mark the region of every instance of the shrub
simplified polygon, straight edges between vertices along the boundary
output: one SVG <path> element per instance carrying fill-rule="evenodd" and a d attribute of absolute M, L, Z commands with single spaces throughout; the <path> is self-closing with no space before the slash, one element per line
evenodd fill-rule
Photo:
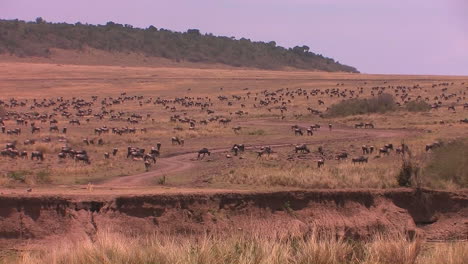
<path fill-rule="evenodd" d="M 50 183 L 51 181 L 50 176 L 51 174 L 49 170 L 41 170 L 36 173 L 37 182 L 42 183 Z"/>
<path fill-rule="evenodd" d="M 265 135 L 265 131 L 261 129 L 257 129 L 259 130 L 250 131 L 249 130 L 248 135 L 257 136 L 261 136 Z"/>
<path fill-rule="evenodd" d="M 420 168 L 413 163 L 410 159 L 404 159 L 403 162 L 402 166 L 398 175 L 397 176 L 397 181 L 399 186 L 406 187 L 414 186 L 417 183 L 415 182 L 419 172 Z"/>
<path fill-rule="evenodd" d="M 396 104 L 392 95 L 388 94 L 382 94 L 376 97 L 365 99 L 352 99 L 344 100 L 339 103 L 332 105 L 326 114 L 326 116 L 331 117 L 341 117 L 346 116 L 372 113 L 383 113 L 396 110 Z"/>
<path fill-rule="evenodd" d="M 7 178 L 8 177 L 16 181 L 23 183 L 26 181 L 26 178 L 29 173 L 28 171 L 12 171 L 7 174 Z"/>
<path fill-rule="evenodd" d="M 166 177 L 164 174 L 164 176 L 158 179 L 157 181 L 158 185 L 165 185 L 166 183 Z"/>
<path fill-rule="evenodd" d="M 431 108 L 431 106 L 427 103 L 424 101 L 418 100 L 416 101 L 412 101 L 406 104 L 405 107 L 407 111 L 414 112 L 422 112 L 429 111 Z"/>
<path fill-rule="evenodd" d="M 439 187 L 444 184 L 454 184 L 459 187 L 464 188 L 468 187 L 468 140 L 464 139 L 460 139 L 446 144 L 436 149 L 434 149 L 430 160 L 424 170 L 424 176 L 428 183 L 432 187 Z"/>

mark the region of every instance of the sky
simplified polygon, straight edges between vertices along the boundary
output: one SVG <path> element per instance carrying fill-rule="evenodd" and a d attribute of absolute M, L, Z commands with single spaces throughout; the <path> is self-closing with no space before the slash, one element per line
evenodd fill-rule
<path fill-rule="evenodd" d="M 353 66 L 365 73 L 412 74 L 468 75 L 468 0 L 165 0 L 0 0 L 0 19 L 18 19 L 31 21 L 40 16 L 49 22 L 104 24 L 110 21 L 122 24 L 129 24 L 135 27 L 146 28 L 151 25 L 176 31 L 185 31 L 189 29 L 198 29 L 203 33 L 240 38 L 244 37 L 256 41 L 274 41 L 279 45 L 286 47 L 308 45 L 313 52 L 333 58 L 341 63 Z"/>

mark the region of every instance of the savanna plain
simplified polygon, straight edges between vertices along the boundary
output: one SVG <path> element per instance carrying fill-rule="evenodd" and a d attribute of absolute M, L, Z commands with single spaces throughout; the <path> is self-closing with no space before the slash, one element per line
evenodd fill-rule
<path fill-rule="evenodd" d="M 263 70 L 229 67 L 193 68 L 174 65 L 155 67 L 134 67 L 6 61 L 0 63 L 0 117 L 2 122 L 0 168 L 0 238 L 1 260 L 7 263 L 468 263 L 468 99 L 468 77 L 352 74 L 291 70 Z"/>

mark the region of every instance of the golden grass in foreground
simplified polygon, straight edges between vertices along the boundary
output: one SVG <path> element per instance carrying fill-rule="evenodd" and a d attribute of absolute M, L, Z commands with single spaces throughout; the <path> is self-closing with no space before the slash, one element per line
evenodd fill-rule
<path fill-rule="evenodd" d="M 307 263 L 322 264 L 344 263 L 355 264 L 375 264 L 379 263 L 392 264 L 415 264 L 430 263 L 463 264 L 468 262 L 468 243 L 440 244 L 425 247 L 420 239 L 410 241 L 401 236 L 377 236 L 368 241 L 348 241 L 332 235 L 313 235 L 307 239 L 294 237 L 273 239 L 254 234 L 239 234 L 227 238 L 222 236 L 206 236 L 199 238 L 187 238 L 159 235 L 141 238 L 130 238 L 107 232 L 99 232 L 94 242 L 87 240 L 76 243 L 63 243 L 58 246 L 43 251 L 26 253 L 19 258 L 17 263 L 26 264 L 55 264 L 64 263 L 69 264 L 120 263 L 147 263 L 170 264 L 207 263 L 219 264 L 224 263 L 292 264 Z"/>

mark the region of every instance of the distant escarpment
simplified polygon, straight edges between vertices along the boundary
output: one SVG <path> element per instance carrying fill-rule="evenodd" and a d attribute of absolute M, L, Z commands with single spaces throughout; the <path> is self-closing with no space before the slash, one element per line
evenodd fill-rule
<path fill-rule="evenodd" d="M 278 47 L 274 41 L 268 42 L 253 41 L 244 38 L 238 39 L 233 37 L 217 36 L 210 34 L 203 34 L 197 29 L 190 29 L 185 32 L 176 32 L 151 26 L 145 29 L 109 22 L 105 25 L 93 25 L 78 23 L 74 24 L 60 23 L 48 23 L 39 17 L 35 22 L 28 22 L 17 20 L 0 20 L 0 54 L 8 54 L 19 57 L 50 57 L 54 49 L 81 51 L 88 48 L 117 53 L 131 53 L 143 55 L 149 58 L 163 58 L 178 62 L 202 63 L 207 64 L 222 64 L 237 67 L 249 67 L 267 69 L 295 68 L 299 69 L 334 72 L 358 72 L 356 68 L 341 64 L 333 59 L 311 52 L 307 46 L 297 46 L 293 48 Z"/>

